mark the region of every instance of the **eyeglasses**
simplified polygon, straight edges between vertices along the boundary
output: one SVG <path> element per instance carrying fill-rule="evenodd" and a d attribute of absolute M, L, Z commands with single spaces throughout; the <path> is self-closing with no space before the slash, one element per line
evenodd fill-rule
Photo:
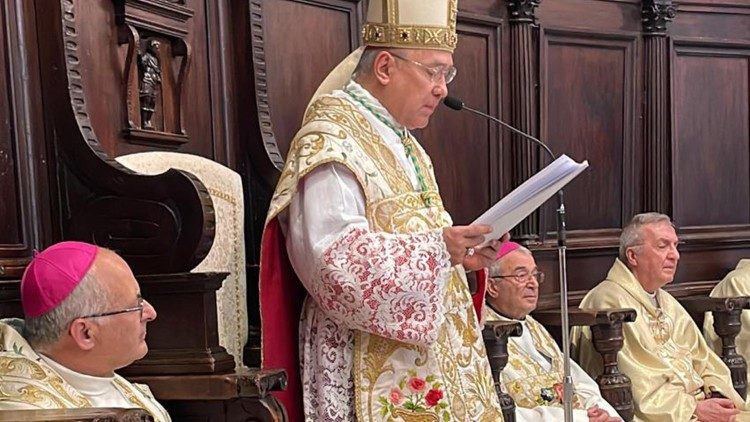
<path fill-rule="evenodd" d="M 517 274 L 507 275 L 501 275 L 493 277 L 488 278 L 492 279 L 512 278 L 517 284 L 522 284 L 530 282 L 533 277 L 536 280 L 538 284 L 542 284 L 545 279 L 545 275 L 542 271 L 538 271 L 533 273 L 523 272 Z"/>
<path fill-rule="evenodd" d="M 82 316 L 79 318 L 93 318 L 109 316 L 138 311 L 140 314 L 140 319 L 142 319 L 144 307 L 148 302 L 143 299 L 139 297 L 137 306 L 115 311 L 106 312 L 97 314 Z"/>
<path fill-rule="evenodd" d="M 394 53 L 390 52 L 392 56 L 404 61 L 411 63 L 420 67 L 426 71 L 430 77 L 430 81 L 433 83 L 439 82 L 441 77 L 445 82 L 446 85 L 451 83 L 456 76 L 457 70 L 454 66 L 436 65 L 438 66 L 431 67 L 419 62 L 406 58 Z"/>

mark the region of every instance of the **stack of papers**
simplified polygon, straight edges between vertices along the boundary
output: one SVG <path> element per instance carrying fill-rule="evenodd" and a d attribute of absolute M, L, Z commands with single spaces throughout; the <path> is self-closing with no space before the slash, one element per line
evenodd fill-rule
<path fill-rule="evenodd" d="M 485 237 L 488 241 L 499 238 L 518 224 L 584 170 L 588 167 L 588 162 L 577 163 L 566 155 L 562 155 L 535 175 L 527 180 L 503 198 L 474 221 L 472 224 L 485 224 L 493 227 L 493 232 Z"/>

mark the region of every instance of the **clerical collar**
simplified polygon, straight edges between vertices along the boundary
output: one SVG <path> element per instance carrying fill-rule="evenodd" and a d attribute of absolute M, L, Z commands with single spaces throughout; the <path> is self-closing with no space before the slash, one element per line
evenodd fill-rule
<path fill-rule="evenodd" d="M 513 321 L 525 322 L 526 321 L 526 317 L 521 318 L 521 319 L 509 317 L 500 311 L 495 308 L 489 301 L 486 301 L 487 306 L 491 309 L 499 316 L 508 320 Z"/>
<path fill-rule="evenodd" d="M 43 361 L 59 374 L 64 380 L 82 394 L 88 397 L 93 397 L 109 393 L 113 388 L 114 375 L 111 377 L 98 377 L 79 373 L 68 368 L 48 357 L 40 353 L 39 355 Z"/>
<path fill-rule="evenodd" d="M 660 307 L 657 299 L 657 291 L 653 293 L 649 293 L 649 292 L 644 290 L 653 305 L 657 308 L 659 308 Z"/>

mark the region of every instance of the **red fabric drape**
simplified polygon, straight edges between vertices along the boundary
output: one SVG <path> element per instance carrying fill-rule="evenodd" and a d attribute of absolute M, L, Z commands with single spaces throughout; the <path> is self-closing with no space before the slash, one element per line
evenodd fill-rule
<path fill-rule="evenodd" d="M 478 321 L 481 321 L 482 317 L 482 310 L 484 305 L 485 299 L 487 280 L 488 273 L 486 268 L 484 268 L 476 271 L 477 291 L 472 295 L 472 299 L 475 310 L 477 314 Z"/>
<path fill-rule="evenodd" d="M 298 330 L 301 309 L 306 293 L 289 262 L 284 238 L 277 218 L 273 218 L 265 228 L 262 240 L 260 270 L 260 302 L 262 349 L 262 368 L 282 368 L 286 370 L 288 378 L 287 390 L 273 393 L 288 411 L 289 421 L 294 422 L 303 421 L 302 393 L 298 354 Z"/>

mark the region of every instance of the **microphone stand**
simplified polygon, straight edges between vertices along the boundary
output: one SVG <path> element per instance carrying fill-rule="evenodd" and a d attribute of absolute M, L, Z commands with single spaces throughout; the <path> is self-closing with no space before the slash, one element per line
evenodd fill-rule
<path fill-rule="evenodd" d="M 568 291 L 566 257 L 566 222 L 565 218 L 566 212 L 564 202 L 564 193 L 562 189 L 557 192 L 558 203 L 557 214 L 557 244 L 559 267 L 561 321 L 562 325 L 562 344 L 564 360 L 563 365 L 563 405 L 565 422 L 573 422 L 572 406 L 573 383 L 570 366 L 570 327 L 568 311 Z M 450 108 L 457 110 L 465 109 L 497 123 L 511 131 L 540 146 L 550 157 L 553 162 L 557 158 L 549 147 L 538 139 L 496 118 L 478 110 L 465 106 L 461 101 L 451 97 L 446 97 L 445 104 Z"/>

